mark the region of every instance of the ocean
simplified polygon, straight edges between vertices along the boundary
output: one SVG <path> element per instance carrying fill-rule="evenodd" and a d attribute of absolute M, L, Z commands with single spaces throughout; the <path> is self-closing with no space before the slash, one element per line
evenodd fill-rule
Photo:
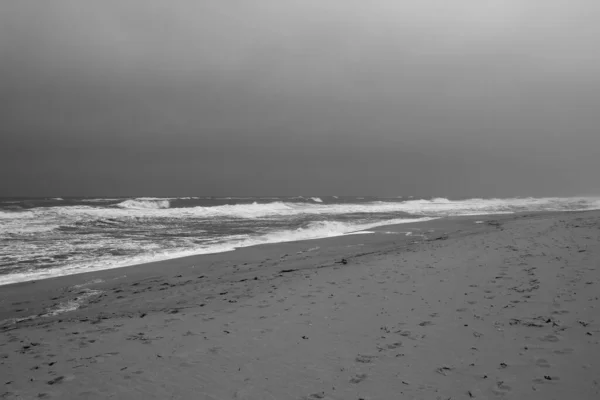
<path fill-rule="evenodd" d="M 530 198 L 449 200 L 444 198 L 417 199 L 413 198 L 343 197 L 199 197 L 143 198 L 0 198 L 0 285 L 131 265 L 191 255 L 223 252 L 253 245 L 346 235 L 378 226 L 421 221 L 449 216 L 498 214 L 528 211 L 567 211 L 600 209 L 600 198 Z"/>

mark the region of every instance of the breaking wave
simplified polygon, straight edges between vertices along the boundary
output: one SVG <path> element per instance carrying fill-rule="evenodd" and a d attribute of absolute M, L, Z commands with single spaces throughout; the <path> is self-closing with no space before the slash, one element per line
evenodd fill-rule
<path fill-rule="evenodd" d="M 197 218 L 201 219 L 224 218 L 236 218 L 247 219 L 320 215 L 396 213 L 400 216 L 439 217 L 451 216 L 544 211 L 578 211 L 600 209 L 600 198 L 528 198 L 452 200 L 441 198 L 401 201 L 377 201 L 361 203 L 320 203 L 314 199 L 311 203 L 277 201 L 266 203 L 253 203 L 209 206 L 181 207 L 173 207 L 171 199 L 139 198 L 126 200 L 111 206 L 60 206 L 32 209 L 25 211 L 0 211 L 0 219 L 35 219 L 40 220 L 57 217 L 78 219 L 85 218 L 95 219 L 100 218 L 151 217 L 179 219 Z"/>
<path fill-rule="evenodd" d="M 413 200 L 396 202 L 380 201 L 362 203 L 324 204 L 320 198 L 312 198 L 313 203 L 286 202 L 278 201 L 267 203 L 260 203 L 224 205 L 205 207 L 201 206 L 186 208 L 170 208 L 170 200 L 158 199 L 141 199 L 127 200 L 117 205 L 121 208 L 136 210 L 158 210 L 161 216 L 178 217 L 206 217 L 258 218 L 276 216 L 288 216 L 308 214 L 331 214 L 335 215 L 359 213 L 386 213 L 401 212 L 412 215 L 441 217 L 449 216 L 542 211 L 570 211 L 600 209 L 600 198 L 523 198 L 451 200 L 444 198 L 436 198 L 429 200 Z M 108 215 L 111 210 L 106 210 Z"/>
<path fill-rule="evenodd" d="M 600 198 L 584 197 L 572 198 L 524 198 L 486 199 L 478 198 L 463 200 L 450 200 L 446 198 L 436 198 L 429 200 L 412 200 L 400 203 L 403 210 L 410 213 L 420 215 L 450 216 L 467 215 L 481 215 L 499 213 L 534 212 L 541 211 L 579 211 L 600 209 Z"/>
<path fill-rule="evenodd" d="M 545 211 L 576 211 L 600 209 L 600 198 L 585 197 L 569 198 L 524 198 L 452 200 L 444 198 L 399 200 L 380 198 L 376 201 L 343 198 L 337 202 L 328 198 L 288 198 L 268 199 L 255 197 L 231 204 L 224 204 L 213 199 L 199 201 L 185 198 L 160 198 L 140 197 L 127 199 L 95 199 L 77 204 L 76 200 L 70 198 L 63 203 L 16 209 L 4 207 L 0 212 L 0 284 L 107 269 L 190 255 L 221 252 L 252 245 L 339 236 L 379 226 L 453 216 Z"/>
<path fill-rule="evenodd" d="M 127 209 L 165 209 L 170 207 L 170 200 L 165 199 L 147 198 L 139 198 L 135 199 L 126 200 L 116 205 L 119 207 Z"/>

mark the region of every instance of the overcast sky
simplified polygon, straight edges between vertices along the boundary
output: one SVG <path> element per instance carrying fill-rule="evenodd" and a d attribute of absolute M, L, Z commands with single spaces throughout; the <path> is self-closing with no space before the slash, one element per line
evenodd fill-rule
<path fill-rule="evenodd" d="M 0 196 L 109 196 L 248 195 L 529 196 L 600 194 L 600 2 L 594 0 L 158 0 L 46 1 L 21 0 L 0 2 Z"/>

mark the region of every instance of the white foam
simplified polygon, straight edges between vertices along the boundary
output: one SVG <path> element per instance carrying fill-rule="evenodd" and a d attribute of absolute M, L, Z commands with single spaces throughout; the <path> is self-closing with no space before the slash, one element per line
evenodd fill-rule
<path fill-rule="evenodd" d="M 48 218 L 47 216 L 39 217 L 37 213 L 32 211 L 16 211 L 10 212 L 0 211 L 0 219 L 2 222 L 0 225 L 0 240 L 4 237 L 9 237 L 13 235 L 27 235 L 36 233 L 47 232 L 52 230 L 59 226 L 58 221 L 54 218 Z"/>
<path fill-rule="evenodd" d="M 82 288 L 87 286 L 104 282 L 102 279 L 96 279 L 89 281 L 82 284 L 72 286 L 74 287 L 72 288 Z"/>
<path fill-rule="evenodd" d="M 363 203 L 350 203 L 338 204 L 283 202 L 258 203 L 214 206 L 206 207 L 170 208 L 170 201 L 166 199 L 139 198 L 122 201 L 115 207 L 69 206 L 40 208 L 24 212 L 0 212 L 0 218 L 5 219 L 29 218 L 53 223 L 52 219 L 60 217 L 60 224 L 68 223 L 70 219 L 77 221 L 84 219 L 141 217 L 190 218 L 244 218 L 248 219 L 303 215 L 334 215 L 358 213 L 386 213 L 403 212 L 414 215 L 436 217 L 466 215 L 478 215 L 511 213 L 523 211 L 574 211 L 600 209 L 600 198 L 531 198 L 451 200 L 440 198 L 429 200 L 412 200 L 401 202 L 391 202 L 379 201 Z"/>
<path fill-rule="evenodd" d="M 108 202 L 112 201 L 123 200 L 120 198 L 94 198 L 90 199 L 81 199 L 77 201 L 86 202 Z"/>
<path fill-rule="evenodd" d="M 317 197 L 312 197 L 311 200 L 313 200 L 315 202 L 319 203 L 323 203 L 323 200 L 321 198 Z"/>
<path fill-rule="evenodd" d="M 25 219 L 34 216 L 34 213 L 31 211 L 0 211 L 0 219 L 6 219 L 4 220 L 15 219 Z"/>
<path fill-rule="evenodd" d="M 170 201 L 166 199 L 144 198 L 139 198 L 135 199 L 126 200 L 116 205 L 119 207 L 129 209 L 165 209 L 170 207 Z"/>
<path fill-rule="evenodd" d="M 78 296 L 65 302 L 59 304 L 46 310 L 44 313 L 37 315 L 30 315 L 25 317 L 15 318 L 0 321 L 0 327 L 10 326 L 16 323 L 33 320 L 39 318 L 50 317 L 77 310 L 83 305 L 86 300 L 93 296 L 100 295 L 103 291 L 87 289 L 83 289 Z"/>
<path fill-rule="evenodd" d="M 51 231 L 59 227 L 110 219 L 116 220 L 115 224 L 138 218 L 148 221 L 153 218 L 212 220 L 216 218 L 234 218 L 253 219 L 310 215 L 323 215 L 397 213 L 401 212 L 424 217 L 435 217 L 472 215 L 508 214 L 521 211 L 574 211 L 600 209 L 600 198 L 524 198 L 502 199 L 474 199 L 454 201 L 439 198 L 431 200 L 413 200 L 402 202 L 377 202 L 341 204 L 274 202 L 215 206 L 210 207 L 168 208 L 169 200 L 149 198 L 133 199 L 122 201 L 118 207 L 66 206 L 37 208 L 25 211 L 0 211 L 0 239 L 11 238 L 15 235 L 32 235 Z"/>
<path fill-rule="evenodd" d="M 256 242 L 247 245 L 266 243 L 286 242 L 311 239 L 333 237 L 361 232 L 379 226 L 400 224 L 429 221 L 436 218 L 418 218 L 414 219 L 393 219 L 385 221 L 364 223 L 349 223 L 334 221 L 324 221 L 312 222 L 305 228 L 300 228 L 296 230 L 274 232 L 253 240 Z"/>
<path fill-rule="evenodd" d="M 102 291 L 96 290 L 87 289 L 83 289 L 83 291 L 76 297 L 72 299 L 65 302 L 61 303 L 49 310 L 41 316 L 44 317 L 53 316 L 68 312 L 74 311 L 81 307 L 82 304 L 90 297 L 98 295 L 102 293 Z"/>
<path fill-rule="evenodd" d="M 307 227 L 294 230 L 281 230 L 258 236 L 252 237 L 240 235 L 238 240 L 231 240 L 225 243 L 218 243 L 201 246 L 194 248 L 184 248 L 155 252 L 149 250 L 142 255 L 131 257 L 113 258 L 51 268 L 47 268 L 6 275 L 0 275 L 0 285 L 33 280 L 37 280 L 94 271 L 110 269 L 194 255 L 228 252 L 240 248 L 257 245 L 332 237 L 340 236 L 359 231 L 363 231 L 377 226 L 427 221 L 435 218 L 418 218 L 416 219 L 395 219 L 373 223 L 348 223 L 329 221 L 312 222 Z"/>
<path fill-rule="evenodd" d="M 441 216 L 474 215 L 503 214 L 519 212 L 552 211 L 576 211 L 600 209 L 600 198 L 588 197 L 579 197 L 575 198 L 518 198 L 496 199 L 477 199 L 459 200 L 455 201 L 444 198 L 436 198 L 429 200 L 412 200 L 401 203 L 401 209 L 412 214 Z"/>
<path fill-rule="evenodd" d="M 143 198 L 124 200 L 119 207 L 64 206 L 35 208 L 24 211 L 0 211 L 0 257 L 6 265 L 16 264 L 21 261 L 41 260 L 37 265 L 56 255 L 65 255 L 67 260 L 58 262 L 50 259 L 48 264 L 60 264 L 56 268 L 23 270 L 18 273 L 0 276 L 0 284 L 17 282 L 112 268 L 189 255 L 221 252 L 258 244 L 336 236 L 390 223 L 412 222 L 406 219 L 372 222 L 378 219 L 395 217 L 407 213 L 421 217 L 433 218 L 461 215 L 484 215 L 528 211 L 570 211 L 600 209 L 600 198 L 583 198 L 548 198 L 476 199 L 454 201 L 442 198 L 399 202 L 382 201 L 361 203 L 328 204 L 311 202 L 274 202 L 186 208 L 160 208 L 160 202 L 169 202 L 169 199 Z M 189 223 L 194 224 L 194 232 L 199 233 L 202 222 L 219 223 L 219 219 L 277 219 L 282 222 L 286 219 L 310 219 L 312 215 L 325 215 L 321 219 L 336 219 L 328 217 L 341 214 L 353 214 L 352 219 L 372 219 L 368 223 L 316 222 L 299 231 L 290 230 L 252 237 L 247 235 L 233 236 L 225 243 L 215 241 L 199 244 L 185 235 L 178 237 L 179 229 L 189 229 Z M 106 230 L 123 229 L 131 226 L 149 230 L 173 229 L 173 240 L 165 246 L 159 242 L 146 241 L 142 242 L 107 235 Z M 96 229 L 99 233 L 90 232 L 84 243 L 74 244 L 71 228 L 78 229 L 82 226 Z M 144 254 L 137 256 L 97 255 L 110 248 L 125 250 L 125 254 Z M 151 203 L 150 208 L 123 208 L 122 203 L 131 205 L 133 201 Z"/>

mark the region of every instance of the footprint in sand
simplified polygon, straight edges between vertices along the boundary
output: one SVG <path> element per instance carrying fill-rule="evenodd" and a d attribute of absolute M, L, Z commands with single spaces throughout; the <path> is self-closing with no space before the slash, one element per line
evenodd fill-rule
<path fill-rule="evenodd" d="M 367 374 L 356 374 L 355 376 L 350 379 L 350 383 L 357 384 L 363 381 L 367 378 Z"/>
<path fill-rule="evenodd" d="M 393 350 L 398 348 L 402 346 L 402 342 L 397 342 L 389 344 L 388 344 L 381 346 L 377 346 L 378 350 L 381 351 Z"/>
<path fill-rule="evenodd" d="M 239 399 L 241 400 L 254 398 L 253 395 L 253 389 L 250 385 L 250 387 L 243 388 L 236 391 L 233 396 L 234 399 Z M 309 399 L 314 399 L 319 397 L 309 397 L 313 395 L 304 398 Z"/>
<path fill-rule="evenodd" d="M 454 369 L 454 367 L 446 366 L 440 366 L 442 367 L 438 367 L 435 371 L 440 374 L 446 376 L 447 376 L 448 373 Z"/>
<path fill-rule="evenodd" d="M 399 330 L 394 332 L 398 334 L 401 336 L 414 340 L 418 339 L 420 337 L 407 330 Z"/>
<path fill-rule="evenodd" d="M 560 380 L 560 377 L 556 376 L 545 375 L 542 377 L 533 379 L 532 381 L 537 384 L 550 384 L 555 383 Z"/>
<path fill-rule="evenodd" d="M 541 358 L 536 361 L 536 366 L 537 366 L 541 368 L 550 368 L 551 366 L 549 362 L 546 359 L 542 358 Z"/>
<path fill-rule="evenodd" d="M 553 334 L 549 334 L 540 338 L 541 341 L 552 342 L 557 342 L 561 339 L 559 337 Z"/>
<path fill-rule="evenodd" d="M 356 358 L 355 359 L 356 362 L 363 363 L 371 363 L 373 360 L 377 358 L 377 356 L 373 355 L 366 355 L 358 354 Z"/>
<path fill-rule="evenodd" d="M 512 390 L 510 386 L 506 384 L 502 381 L 498 381 L 492 389 L 492 392 L 497 395 L 505 395 L 509 394 Z"/>
<path fill-rule="evenodd" d="M 563 355 L 570 354 L 574 353 L 574 349 L 570 348 L 565 348 L 563 349 L 555 350 L 554 353 L 556 354 Z"/>
<path fill-rule="evenodd" d="M 309 400 L 321 399 L 325 399 L 325 392 L 322 392 L 318 393 L 314 393 L 304 397 L 304 399 Z"/>

